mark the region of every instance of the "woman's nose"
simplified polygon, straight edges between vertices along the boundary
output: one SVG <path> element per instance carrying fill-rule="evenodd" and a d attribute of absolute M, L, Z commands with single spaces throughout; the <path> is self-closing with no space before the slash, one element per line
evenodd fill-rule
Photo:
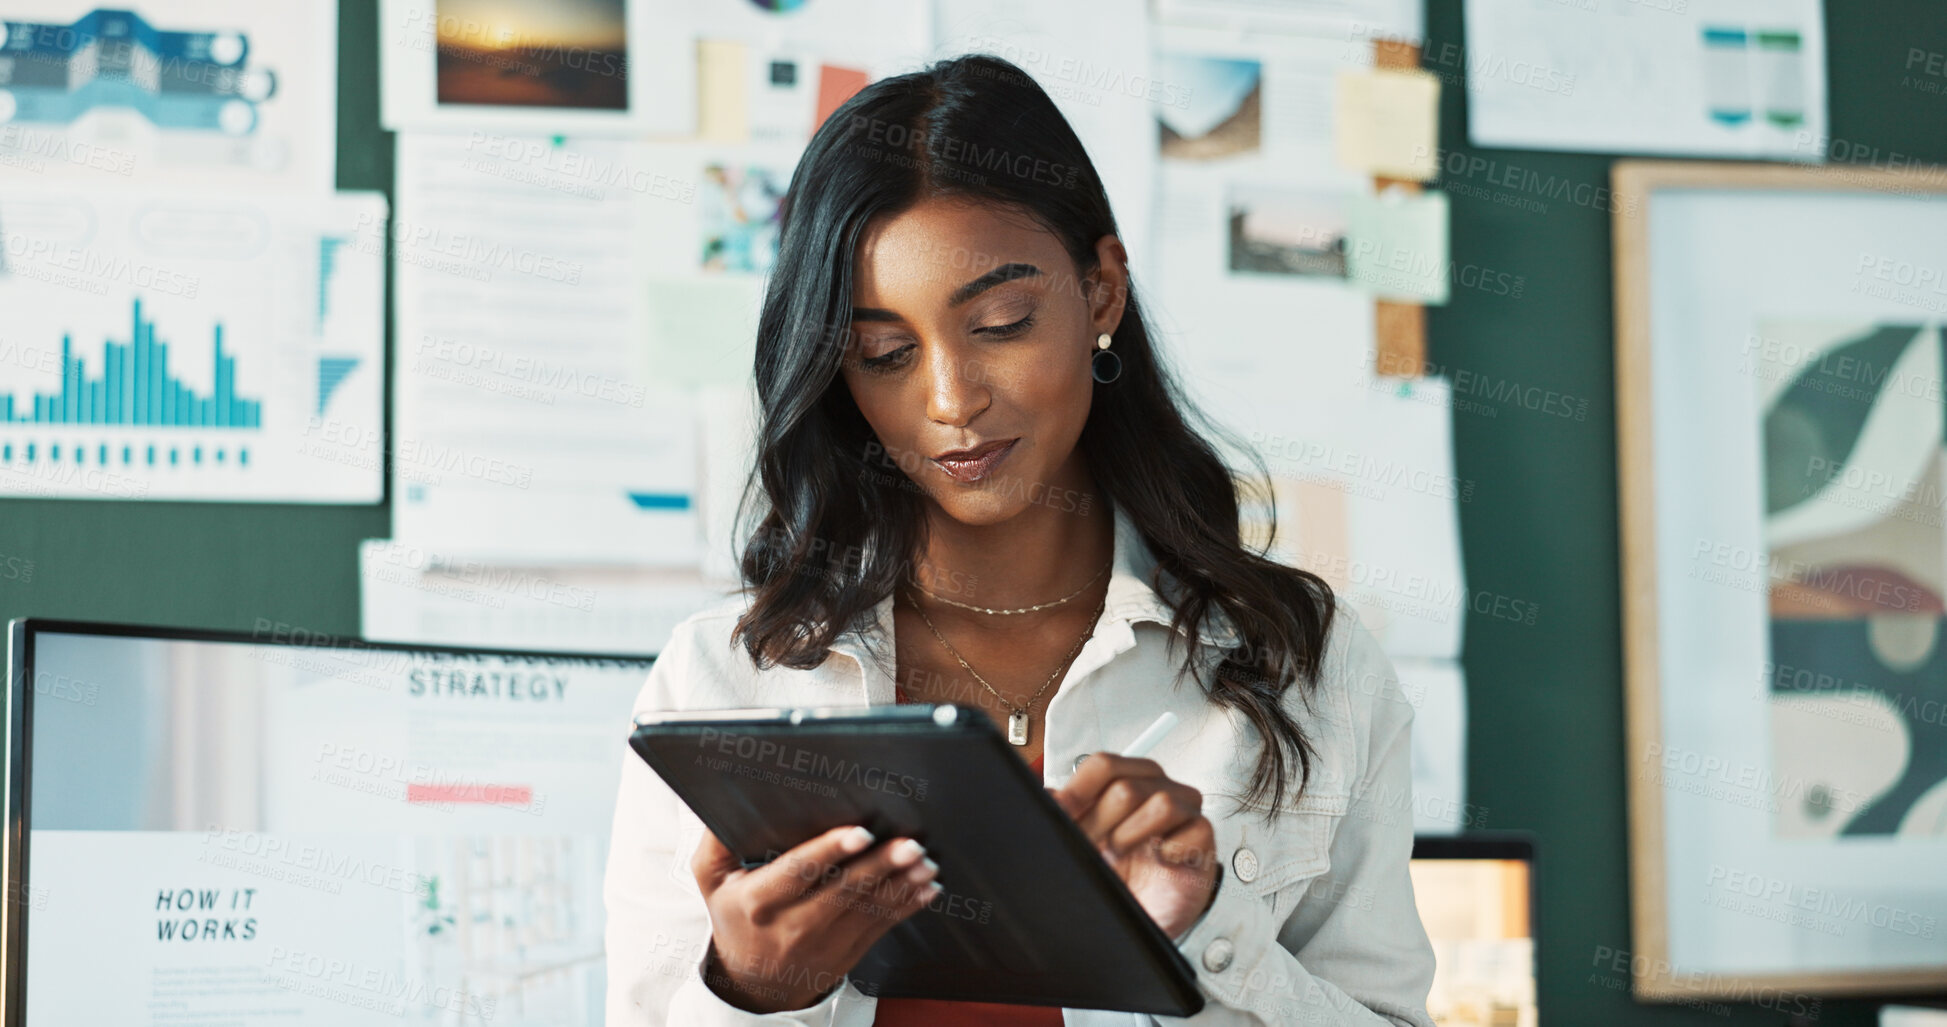
<path fill-rule="evenodd" d="M 982 364 L 951 346 L 930 347 L 927 371 L 928 379 L 928 417 L 936 422 L 957 427 L 965 425 L 991 404 L 991 393 L 981 372 Z"/>

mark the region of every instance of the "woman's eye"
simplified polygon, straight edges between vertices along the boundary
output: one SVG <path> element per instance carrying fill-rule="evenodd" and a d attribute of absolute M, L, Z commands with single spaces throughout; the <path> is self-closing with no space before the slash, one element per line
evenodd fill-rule
<path fill-rule="evenodd" d="M 991 337 L 1010 338 L 1024 333 L 1032 327 L 1035 319 L 1034 314 L 1031 313 L 1017 321 L 1003 325 L 988 326 L 976 329 L 976 333 Z"/>
<path fill-rule="evenodd" d="M 907 343 L 883 354 L 876 356 L 862 358 L 860 363 L 863 368 L 875 371 L 891 369 L 903 361 L 908 353 L 914 348 L 913 344 Z"/>

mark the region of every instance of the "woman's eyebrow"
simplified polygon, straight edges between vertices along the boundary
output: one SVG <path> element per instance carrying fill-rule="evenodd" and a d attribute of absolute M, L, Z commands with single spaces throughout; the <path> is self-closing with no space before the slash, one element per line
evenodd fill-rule
<path fill-rule="evenodd" d="M 956 289 L 949 299 L 949 306 L 960 306 L 981 293 L 999 284 L 1022 278 L 1039 276 L 1043 273 L 1036 265 L 1020 262 L 1013 262 L 999 266 Z"/>
<path fill-rule="evenodd" d="M 1003 283 L 1022 278 L 1041 276 L 1042 272 L 1037 266 L 1022 262 L 1014 262 L 1000 266 L 957 288 L 949 298 L 949 306 L 960 306 L 986 290 Z M 850 318 L 855 322 L 897 322 L 903 320 L 897 313 L 883 308 L 854 307 Z"/>

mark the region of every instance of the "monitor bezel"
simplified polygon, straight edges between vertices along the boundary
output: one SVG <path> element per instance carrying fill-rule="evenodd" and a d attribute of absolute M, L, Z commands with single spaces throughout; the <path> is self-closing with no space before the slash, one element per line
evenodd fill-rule
<path fill-rule="evenodd" d="M 5 836 L 0 842 L 7 892 L 0 904 L 0 968 L 4 973 L 4 986 L 0 986 L 0 1025 L 21 1027 L 25 1024 L 26 956 L 24 944 L 30 902 L 27 841 L 30 819 L 32 748 L 27 725 L 31 722 L 34 689 L 30 686 L 36 637 L 44 633 L 153 640 L 272 646 L 297 649 L 338 649 L 639 665 L 645 676 L 656 660 L 655 655 L 577 652 L 378 641 L 309 630 L 280 622 L 276 627 L 287 635 L 293 629 L 305 632 L 302 640 L 258 632 L 232 631 L 94 621 L 27 617 L 9 620 L 7 636 L 7 750 L 5 792 Z"/>

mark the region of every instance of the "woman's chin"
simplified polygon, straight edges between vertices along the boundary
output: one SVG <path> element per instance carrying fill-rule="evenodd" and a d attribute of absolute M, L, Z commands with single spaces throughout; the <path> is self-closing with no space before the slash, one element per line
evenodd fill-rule
<path fill-rule="evenodd" d="M 997 490 L 993 490 L 956 486 L 950 489 L 934 491 L 934 500 L 944 514 L 954 521 L 971 526 L 990 526 L 1008 521 L 1022 513 L 1029 506 L 1016 494 L 1002 494 Z"/>

